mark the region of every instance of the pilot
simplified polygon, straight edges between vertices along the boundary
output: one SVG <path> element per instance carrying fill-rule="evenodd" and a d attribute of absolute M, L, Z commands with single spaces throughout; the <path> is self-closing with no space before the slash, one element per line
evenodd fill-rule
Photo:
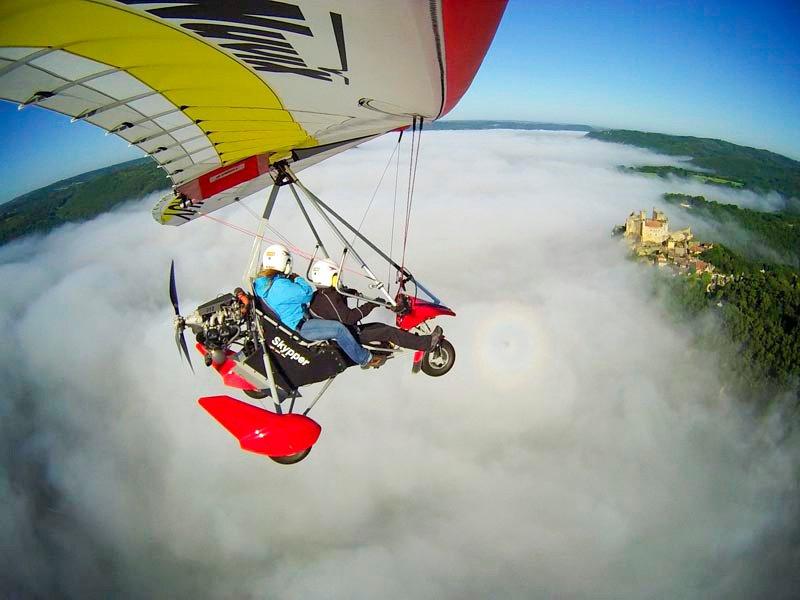
<path fill-rule="evenodd" d="M 309 310 L 314 317 L 329 320 L 336 320 L 354 329 L 361 343 L 380 342 L 390 342 L 398 346 L 415 350 L 429 351 L 439 345 L 443 331 L 438 325 L 430 335 L 419 335 L 382 323 L 358 324 L 379 305 L 371 301 L 353 309 L 348 307 L 347 298 L 336 289 L 336 284 L 339 274 L 339 268 L 330 260 L 318 260 L 312 265 L 309 275 L 318 288 L 312 299 Z"/>
<path fill-rule="evenodd" d="M 350 359 L 364 368 L 374 367 L 383 362 L 382 357 L 374 356 L 357 341 L 349 330 L 339 321 L 314 318 L 309 318 L 306 310 L 315 289 L 303 278 L 292 272 L 292 260 L 288 250 L 284 245 L 277 244 L 269 246 L 264 252 L 262 259 L 262 268 L 253 283 L 254 292 L 272 309 L 286 326 L 297 331 L 305 338 L 312 341 L 333 339 Z"/>

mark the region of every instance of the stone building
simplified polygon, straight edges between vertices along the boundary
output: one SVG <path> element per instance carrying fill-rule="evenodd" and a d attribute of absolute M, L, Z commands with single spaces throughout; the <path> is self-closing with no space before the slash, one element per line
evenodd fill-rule
<path fill-rule="evenodd" d="M 647 218 L 646 212 L 642 210 L 638 213 L 632 213 L 626 220 L 624 233 L 625 237 L 630 238 L 635 242 L 645 244 L 662 244 L 669 236 L 668 220 L 666 216 L 663 212 L 653 209 L 652 218 Z"/>

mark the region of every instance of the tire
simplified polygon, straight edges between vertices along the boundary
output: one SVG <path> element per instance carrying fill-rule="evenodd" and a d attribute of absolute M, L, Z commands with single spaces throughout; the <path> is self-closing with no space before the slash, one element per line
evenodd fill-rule
<path fill-rule="evenodd" d="M 269 390 L 241 390 L 249 397 L 255 399 L 262 399 L 270 396 Z"/>
<path fill-rule="evenodd" d="M 270 456 L 269 458 L 276 462 L 280 464 L 287 465 L 295 464 L 301 461 L 307 457 L 310 452 L 312 447 L 306 449 L 297 453 L 285 456 Z"/>
<path fill-rule="evenodd" d="M 446 374 L 454 366 L 456 354 L 453 346 L 447 339 L 441 341 L 438 347 L 424 355 L 421 364 L 422 371 L 426 374 L 433 377 L 438 377 Z"/>

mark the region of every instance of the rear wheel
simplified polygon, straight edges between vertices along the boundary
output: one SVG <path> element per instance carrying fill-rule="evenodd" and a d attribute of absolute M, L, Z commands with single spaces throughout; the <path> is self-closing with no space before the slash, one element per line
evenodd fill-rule
<path fill-rule="evenodd" d="M 444 375 L 453 367 L 456 356 L 454 348 L 452 344 L 444 338 L 436 348 L 426 353 L 421 362 L 421 368 L 424 373 L 433 377 L 438 377 Z"/>
<path fill-rule="evenodd" d="M 255 399 L 262 399 L 270 396 L 269 390 L 241 390 L 249 397 Z"/>
<path fill-rule="evenodd" d="M 295 464 L 303 460 L 310 452 L 312 447 L 310 447 L 300 452 L 285 456 L 270 456 L 269 458 L 278 463 L 286 465 Z"/>

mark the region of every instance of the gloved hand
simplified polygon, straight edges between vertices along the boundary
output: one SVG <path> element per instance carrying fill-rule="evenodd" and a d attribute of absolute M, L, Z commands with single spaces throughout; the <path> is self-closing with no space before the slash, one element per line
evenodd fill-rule
<path fill-rule="evenodd" d="M 238 287 L 234 290 L 234 294 L 239 301 L 240 313 L 243 316 L 245 316 L 249 310 L 250 298 L 244 291 L 242 288 Z"/>
<path fill-rule="evenodd" d="M 290 281 L 294 282 L 295 280 L 298 276 L 296 273 L 290 273 L 287 277 Z"/>

